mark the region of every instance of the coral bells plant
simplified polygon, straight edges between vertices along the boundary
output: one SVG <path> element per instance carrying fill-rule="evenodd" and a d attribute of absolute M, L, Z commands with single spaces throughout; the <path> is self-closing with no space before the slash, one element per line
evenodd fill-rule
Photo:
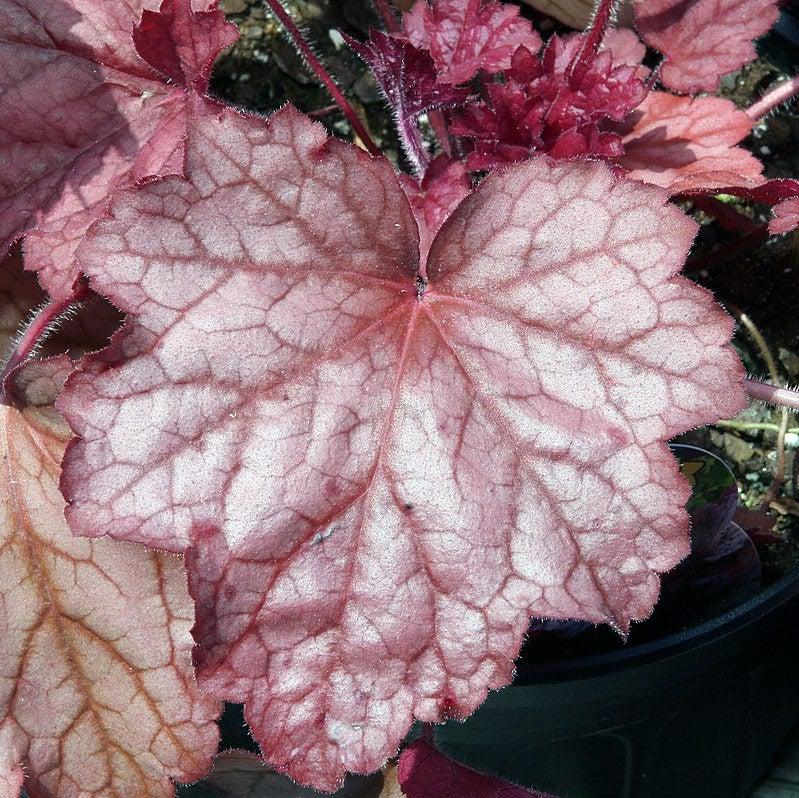
<path fill-rule="evenodd" d="M 320 124 L 288 105 L 266 119 L 226 105 L 207 93 L 213 61 L 238 35 L 213 2 L 180 0 L 101 5 L 74 0 L 0 0 L 0 173 L 3 245 L 0 322 L 9 354 L 2 382 L 3 468 L 0 796 L 165 796 L 211 769 L 221 699 L 238 702 L 270 768 L 316 790 L 335 791 L 347 773 L 371 774 L 395 756 L 415 719 L 430 724 L 470 715 L 492 690 L 506 686 L 531 617 L 610 623 L 621 633 L 653 611 L 660 578 L 689 553 L 687 487 L 666 442 L 677 433 L 735 415 L 747 396 L 796 405 L 796 393 L 746 379 L 730 341 L 734 323 L 708 292 L 680 274 L 698 227 L 673 198 L 705 203 L 721 192 L 776 206 L 770 232 L 788 233 L 798 222 L 799 181 L 764 179 L 758 159 L 738 145 L 759 118 L 798 89 L 794 81 L 743 112 L 724 99 L 679 93 L 715 87 L 719 75 L 752 56 L 750 30 L 733 53 L 721 46 L 685 55 L 685 17 L 656 0 L 642 0 L 641 35 L 666 56 L 662 68 L 642 65 L 647 49 L 632 30 L 612 28 L 612 6 L 603 0 L 586 32 L 554 35 L 546 43 L 515 5 L 482 0 L 420 0 L 400 18 L 386 0 L 375 3 L 387 30 L 349 41 L 382 89 L 405 152 L 400 165 L 386 158 L 279 0 L 267 3 L 350 121 L 356 143 L 331 138 Z M 368 794 L 532 795 L 444 759 L 428 732 Z M 214 777 L 259 767 L 236 753 L 218 761 Z M 53 331 L 68 314 L 73 337 Z M 101 296 L 125 316 L 108 341 L 116 315 Z"/>

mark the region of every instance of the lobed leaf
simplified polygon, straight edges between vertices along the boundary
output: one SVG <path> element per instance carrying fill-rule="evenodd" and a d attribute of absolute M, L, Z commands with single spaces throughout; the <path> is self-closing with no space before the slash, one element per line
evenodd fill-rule
<path fill-rule="evenodd" d="M 644 0 L 634 5 L 637 29 L 646 43 L 658 49 L 666 57 L 659 77 L 667 87 L 678 92 L 691 94 L 717 90 L 720 77 L 735 70 L 756 57 L 753 41 L 771 28 L 778 18 L 777 0 Z"/>
<path fill-rule="evenodd" d="M 425 721 L 468 715 L 492 689 L 506 685 L 530 615 L 612 622 L 621 629 L 651 613 L 659 575 L 688 553 L 686 502 L 689 492 L 664 441 L 678 432 L 737 412 L 745 404 L 740 363 L 728 344 L 733 324 L 704 290 L 677 276 L 697 228 L 658 188 L 617 178 L 601 163 L 554 163 L 543 157 L 493 173 L 455 209 L 433 240 L 426 263 L 420 262 L 418 225 L 390 165 L 326 137 L 320 127 L 288 107 L 263 124 L 228 111 L 193 118 L 186 144 L 186 180 L 167 178 L 121 195 L 81 249 L 81 261 L 95 288 L 132 316 L 107 351 L 91 357 L 70 380 L 61 405 L 78 437 L 67 450 L 63 483 L 71 526 L 81 535 L 108 535 L 187 553 L 190 589 L 197 605 L 198 666 L 203 685 L 220 697 L 246 702 L 246 719 L 273 767 L 319 789 L 335 790 L 347 770 L 370 773 L 395 752 L 415 716 Z"/>
<path fill-rule="evenodd" d="M 425 0 L 418 0 L 414 6 L 403 15 L 403 31 L 413 46 L 430 52 L 438 71 L 438 80 L 443 83 L 459 84 L 470 80 L 481 70 L 493 74 L 509 67 L 512 55 L 519 46 L 524 46 L 535 53 L 542 45 L 541 38 L 528 21 L 519 15 L 519 8 L 513 5 L 487 0 L 432 0 L 432 6 Z"/>
<path fill-rule="evenodd" d="M 651 92 L 619 128 L 623 135 L 624 154 L 615 161 L 630 177 L 667 188 L 674 194 L 693 189 L 710 190 L 741 183 L 762 182 L 762 165 L 748 150 L 737 146 L 751 131 L 752 120 L 728 100 L 714 97 L 680 97 L 661 92 Z"/>
<path fill-rule="evenodd" d="M 3 634 L 0 638 L 0 795 L 16 796 L 23 781 L 29 798 L 62 798 L 119 795 L 151 797 L 175 795 L 171 779 L 190 782 L 206 773 L 217 745 L 217 704 L 199 692 L 192 673 L 190 627 L 194 616 L 180 559 L 131 544 L 73 538 L 63 518 L 63 501 L 58 491 L 59 463 L 69 432 L 49 405 L 54 390 L 71 367 L 67 357 L 39 363 L 23 372 L 19 389 L 27 404 L 24 409 L 0 406 L 1 443 L 4 474 L 1 490 L 0 601 Z"/>
<path fill-rule="evenodd" d="M 74 253 L 89 225 L 99 217 L 113 192 L 148 177 L 182 172 L 186 118 L 201 107 L 189 105 L 189 94 L 205 92 L 211 59 L 236 38 L 236 29 L 216 10 L 194 13 L 188 0 L 164 0 L 159 13 L 150 10 L 150 0 L 101 4 L 87 0 L 0 0 L 0 145 L 6 155 L 0 162 L 0 254 L 26 231 L 26 268 L 37 271 L 43 285 L 54 297 L 67 296 L 79 272 Z M 140 54 L 134 46 L 134 30 L 144 10 L 144 21 L 136 36 Z M 196 0 L 197 7 L 206 8 L 210 3 Z"/>
<path fill-rule="evenodd" d="M 737 182 L 721 187 L 707 188 L 701 185 L 688 185 L 684 188 L 680 186 L 680 193 L 686 197 L 718 194 L 730 194 L 750 201 L 767 205 L 773 207 L 773 216 L 767 228 L 771 234 L 790 232 L 794 223 L 797 206 L 796 200 L 799 199 L 799 180 L 787 178 L 766 180 L 762 178 L 747 180 L 739 176 Z"/>

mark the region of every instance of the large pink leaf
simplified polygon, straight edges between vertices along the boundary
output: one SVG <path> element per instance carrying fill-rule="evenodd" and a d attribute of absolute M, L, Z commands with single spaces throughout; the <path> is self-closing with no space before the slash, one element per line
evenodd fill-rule
<path fill-rule="evenodd" d="M 752 120 L 743 112 L 736 109 L 731 101 L 714 97 L 680 97 L 661 92 L 651 92 L 639 107 L 633 111 L 623 125 L 624 154 L 616 161 L 631 177 L 668 188 L 673 193 L 694 189 L 714 189 L 751 181 L 762 182 L 762 165 L 750 152 L 736 145 L 751 132 Z"/>
<path fill-rule="evenodd" d="M 121 195 L 80 253 L 94 286 L 133 316 L 111 346 L 71 379 L 61 405 L 78 437 L 66 455 L 64 480 L 72 528 L 84 535 L 109 535 L 188 552 L 190 588 L 198 607 L 198 664 L 204 685 L 220 696 L 245 702 L 248 722 L 273 766 L 319 788 L 334 789 L 345 771 L 372 772 L 395 750 L 415 716 L 429 722 L 470 713 L 493 687 L 506 684 L 530 615 L 609 621 L 621 628 L 649 614 L 658 592 L 658 572 L 670 568 L 689 551 L 684 502 L 689 492 L 664 441 L 682 430 L 737 412 L 744 404 L 741 365 L 727 344 L 733 324 L 705 291 L 678 276 L 696 227 L 658 188 L 618 179 L 601 163 L 554 163 L 543 157 L 495 173 L 461 203 L 436 235 L 427 264 L 419 264 L 417 225 L 390 165 L 324 136 L 322 128 L 288 108 L 264 125 L 231 113 L 194 119 L 187 144 L 187 180 L 167 179 Z"/>
<path fill-rule="evenodd" d="M 634 4 L 637 28 L 646 42 L 661 51 L 666 58 L 659 76 L 666 86 L 676 91 L 693 94 L 702 91 L 712 91 L 718 88 L 720 77 L 735 70 L 757 56 L 752 42 L 771 28 L 778 16 L 778 0 L 643 0 Z"/>
<path fill-rule="evenodd" d="M 224 47 L 234 41 L 237 30 L 216 11 L 193 14 L 187 0 L 164 0 L 161 14 L 147 11 L 142 25 L 149 38 L 139 37 L 141 55 L 134 50 L 133 33 L 145 6 L 150 6 L 155 0 L 100 4 L 91 0 L 0 0 L 0 148 L 5 152 L 0 164 L 0 252 L 27 230 L 25 267 L 39 271 L 42 284 L 55 296 L 67 294 L 78 273 L 73 253 L 89 225 L 99 216 L 113 191 L 144 177 L 182 171 L 188 89 L 202 93 L 206 88 L 211 59 Z"/>
<path fill-rule="evenodd" d="M 407 798 L 554 798 L 543 793 L 527 790 L 495 777 L 483 774 L 459 764 L 437 750 L 425 741 L 417 740 L 404 750 L 399 759 L 398 766 L 398 780 L 403 791 Z"/>
<path fill-rule="evenodd" d="M 46 404 L 70 361 L 65 358 L 32 367 L 22 374 L 19 390 L 29 405 L 23 410 L 0 406 L 2 463 L 0 552 L 0 796 L 15 797 L 23 776 L 29 798 L 102 798 L 113 795 L 153 798 L 175 794 L 170 778 L 191 782 L 206 773 L 217 745 L 216 704 L 198 692 L 191 669 L 193 607 L 186 590 L 184 569 L 178 557 L 151 552 L 133 544 L 73 538 L 63 518 L 63 501 L 58 490 L 59 464 L 69 431 Z"/>
<path fill-rule="evenodd" d="M 432 6 L 425 0 L 418 0 L 411 10 L 403 15 L 403 30 L 414 47 L 429 51 L 435 62 L 441 82 L 457 84 L 469 81 L 480 69 L 493 74 L 509 67 L 512 55 L 519 45 L 524 45 L 534 53 L 542 46 L 540 37 L 527 20 L 520 16 L 518 6 L 487 0 L 432 0 Z"/>

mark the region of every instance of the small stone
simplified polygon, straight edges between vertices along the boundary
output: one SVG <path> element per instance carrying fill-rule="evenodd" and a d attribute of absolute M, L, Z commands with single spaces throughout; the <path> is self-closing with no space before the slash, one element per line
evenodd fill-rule
<path fill-rule="evenodd" d="M 746 463 L 755 455 L 755 449 L 753 445 L 734 435 L 728 434 L 724 434 L 724 450 L 727 455 L 737 463 Z"/>
<path fill-rule="evenodd" d="M 737 82 L 740 75 L 740 69 L 738 71 L 726 74 L 721 79 L 721 86 L 726 89 L 731 90 L 736 88 Z"/>
<path fill-rule="evenodd" d="M 247 9 L 247 2 L 244 0 L 221 0 L 220 6 L 224 13 L 229 14 L 236 14 L 245 12 Z"/>
<path fill-rule="evenodd" d="M 778 356 L 781 363 L 791 377 L 795 377 L 799 376 L 799 356 L 789 350 L 780 347 Z"/>

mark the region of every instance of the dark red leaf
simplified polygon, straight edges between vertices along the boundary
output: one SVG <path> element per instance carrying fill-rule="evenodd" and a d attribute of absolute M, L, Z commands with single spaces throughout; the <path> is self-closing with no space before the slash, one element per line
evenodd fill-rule
<path fill-rule="evenodd" d="M 544 152 L 558 158 L 585 156 L 613 158 L 622 154 L 621 136 L 611 129 L 610 123 L 620 121 L 645 98 L 647 91 L 634 65 L 613 66 L 611 53 L 604 49 L 591 56 L 584 51 L 585 35 L 573 35 L 563 38 L 553 35 L 540 58 L 523 48 L 517 50 L 503 82 L 488 86 L 489 99 L 472 104 L 455 119 L 452 132 L 471 140 L 474 149 L 468 161 L 472 169 L 487 169 L 501 163 L 522 160 L 536 153 Z"/>
<path fill-rule="evenodd" d="M 462 104 L 470 94 L 467 89 L 439 83 L 435 65 L 430 54 L 405 41 L 372 29 L 368 42 L 359 42 L 346 35 L 345 38 L 349 45 L 368 65 L 382 90 L 391 109 L 405 150 L 417 172 L 423 175 L 429 160 L 417 126 L 418 115 L 437 108 L 447 108 Z"/>
<path fill-rule="evenodd" d="M 425 741 L 417 740 L 405 749 L 399 758 L 398 767 L 398 780 L 404 794 L 409 798 L 554 798 L 541 792 L 528 790 L 505 781 L 476 771 L 459 764 L 437 750 Z"/>
<path fill-rule="evenodd" d="M 491 74 L 509 68 L 512 55 L 520 45 L 535 53 L 542 46 L 540 37 L 527 20 L 520 16 L 518 6 L 487 0 L 433 0 L 431 7 L 426 0 L 418 0 L 411 10 L 403 15 L 403 29 L 409 40 L 415 46 L 432 54 L 441 82 L 455 84 L 467 82 L 481 70 Z"/>
<path fill-rule="evenodd" d="M 225 21 L 224 15 L 217 10 L 198 12 L 193 11 L 191 5 L 184 0 L 163 0 L 160 11 L 156 12 L 146 9 L 142 12 L 140 24 L 133 29 L 133 41 L 140 56 L 167 79 L 201 94 L 206 92 L 213 62 L 221 51 L 235 42 L 238 37 L 236 26 Z"/>
<path fill-rule="evenodd" d="M 773 530 L 777 519 L 775 515 L 761 509 L 739 506 L 736 510 L 732 520 L 743 529 L 756 545 L 779 543 L 784 542 L 784 538 Z"/>
<path fill-rule="evenodd" d="M 680 194 L 685 196 L 713 194 L 728 194 L 773 207 L 774 215 L 769 225 L 769 232 L 773 234 L 789 232 L 794 229 L 799 221 L 799 179 L 782 179 L 743 181 L 711 190 L 690 185 L 686 190 L 681 190 Z"/>

